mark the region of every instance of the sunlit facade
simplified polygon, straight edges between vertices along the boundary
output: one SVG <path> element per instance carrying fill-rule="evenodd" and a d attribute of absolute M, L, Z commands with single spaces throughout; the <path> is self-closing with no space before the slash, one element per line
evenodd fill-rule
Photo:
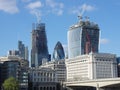
<path fill-rule="evenodd" d="M 87 55 L 81 55 L 71 59 L 66 60 L 67 77 L 67 81 L 80 81 L 97 79 L 110 78 L 116 78 L 118 76 L 117 71 L 117 65 L 116 56 L 115 54 L 103 53 L 91 53 Z"/>
<path fill-rule="evenodd" d="M 92 22 L 88 21 L 81 21 L 76 24 L 70 27 L 69 31 L 68 32 L 68 56 L 69 58 L 73 58 L 77 56 L 85 54 L 89 54 L 91 52 L 98 52 L 99 42 L 99 29 L 98 25 Z"/>

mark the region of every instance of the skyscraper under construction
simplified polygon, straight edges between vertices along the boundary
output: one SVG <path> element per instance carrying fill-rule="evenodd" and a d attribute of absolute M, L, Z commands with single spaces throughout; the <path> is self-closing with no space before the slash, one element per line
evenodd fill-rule
<path fill-rule="evenodd" d="M 79 17 L 80 21 L 76 24 L 70 27 L 69 31 L 68 32 L 68 53 L 69 57 L 68 55 L 69 58 L 73 58 L 77 56 L 85 54 L 89 54 L 91 52 L 96 53 L 98 52 L 99 42 L 99 29 L 98 25 L 94 23 L 89 21 L 87 17 L 86 18 L 85 22 L 84 20 L 83 22 L 82 17 Z"/>
<path fill-rule="evenodd" d="M 48 49 L 47 42 L 47 38 L 45 28 L 45 24 L 43 23 L 37 23 L 39 24 L 34 25 L 36 24 L 33 25 L 32 36 L 32 43 L 31 58 L 31 67 L 37 67 L 41 65 L 44 60 L 48 61 L 49 57 Z"/>

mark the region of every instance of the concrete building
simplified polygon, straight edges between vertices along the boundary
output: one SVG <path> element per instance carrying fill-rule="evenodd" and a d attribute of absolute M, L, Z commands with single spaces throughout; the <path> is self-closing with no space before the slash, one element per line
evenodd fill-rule
<path fill-rule="evenodd" d="M 48 62 L 47 62 L 40 66 L 40 67 L 49 68 L 56 70 L 57 81 L 59 82 L 63 82 L 66 81 L 66 69 L 65 60 L 56 60 Z"/>
<path fill-rule="evenodd" d="M 109 78 L 113 78 L 117 77 L 117 65 L 116 56 L 115 54 L 99 53 L 91 53 L 88 55 L 81 55 L 75 58 L 70 59 L 66 60 L 67 76 L 67 81 L 74 81 L 89 80 L 96 79 Z"/>
<path fill-rule="evenodd" d="M 33 25 L 32 36 L 32 42 L 31 57 L 31 67 L 38 67 L 43 64 L 41 63 L 45 61 L 43 60 L 49 61 L 49 55 L 50 57 L 48 50 L 47 41 L 47 37 L 45 28 L 45 24 L 43 23 L 38 23 L 35 28 L 35 25 Z"/>
<path fill-rule="evenodd" d="M 85 21 L 81 20 L 76 24 L 71 26 L 68 32 L 68 58 L 73 58 L 77 56 L 85 54 L 89 54 L 91 51 L 95 53 L 96 53 L 100 50 L 98 50 L 99 44 L 99 29 L 98 25 L 92 22 L 91 23 L 88 19 Z"/>
<path fill-rule="evenodd" d="M 31 68 L 29 71 L 29 78 L 31 79 L 28 81 L 32 83 L 30 87 L 31 87 L 30 90 L 57 90 L 57 81 L 56 70 L 49 68 Z"/>

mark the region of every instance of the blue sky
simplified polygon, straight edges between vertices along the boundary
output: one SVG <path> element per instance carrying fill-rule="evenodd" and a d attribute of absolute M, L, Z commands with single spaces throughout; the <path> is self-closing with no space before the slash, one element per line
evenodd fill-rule
<path fill-rule="evenodd" d="M 120 56 L 120 42 L 119 38 L 120 32 L 120 0 L 0 0 L 0 51 L 0 56 L 2 56 L 6 55 L 8 50 L 10 50 L 17 49 L 17 45 L 18 41 L 19 40 L 23 41 L 24 44 L 29 47 L 29 52 L 31 48 L 31 39 L 32 23 L 35 23 L 40 20 L 42 22 L 46 24 L 46 31 L 47 35 L 49 52 L 52 54 L 56 43 L 59 41 L 65 46 L 67 45 L 67 32 L 70 26 L 78 22 L 78 20 L 77 16 L 81 14 L 81 15 L 90 17 L 90 21 L 92 21 L 98 24 L 100 28 L 100 34 L 101 32 L 100 39 L 100 52 L 117 54 L 117 56 Z"/>

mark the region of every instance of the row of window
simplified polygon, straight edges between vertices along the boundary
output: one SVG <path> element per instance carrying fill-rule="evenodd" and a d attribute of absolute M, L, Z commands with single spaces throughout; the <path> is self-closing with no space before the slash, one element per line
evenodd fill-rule
<path fill-rule="evenodd" d="M 54 87 L 34 87 L 34 90 L 56 90 L 56 88 Z"/>
<path fill-rule="evenodd" d="M 55 73 L 41 73 L 37 72 L 39 73 L 34 73 L 34 76 L 48 76 L 53 77 L 51 76 L 55 77 Z"/>
<path fill-rule="evenodd" d="M 34 82 L 55 82 L 57 80 L 54 78 L 34 78 Z"/>
<path fill-rule="evenodd" d="M 109 62 L 114 60 L 112 59 L 96 59 L 96 61 L 108 61 L 106 62 L 110 61 Z"/>

